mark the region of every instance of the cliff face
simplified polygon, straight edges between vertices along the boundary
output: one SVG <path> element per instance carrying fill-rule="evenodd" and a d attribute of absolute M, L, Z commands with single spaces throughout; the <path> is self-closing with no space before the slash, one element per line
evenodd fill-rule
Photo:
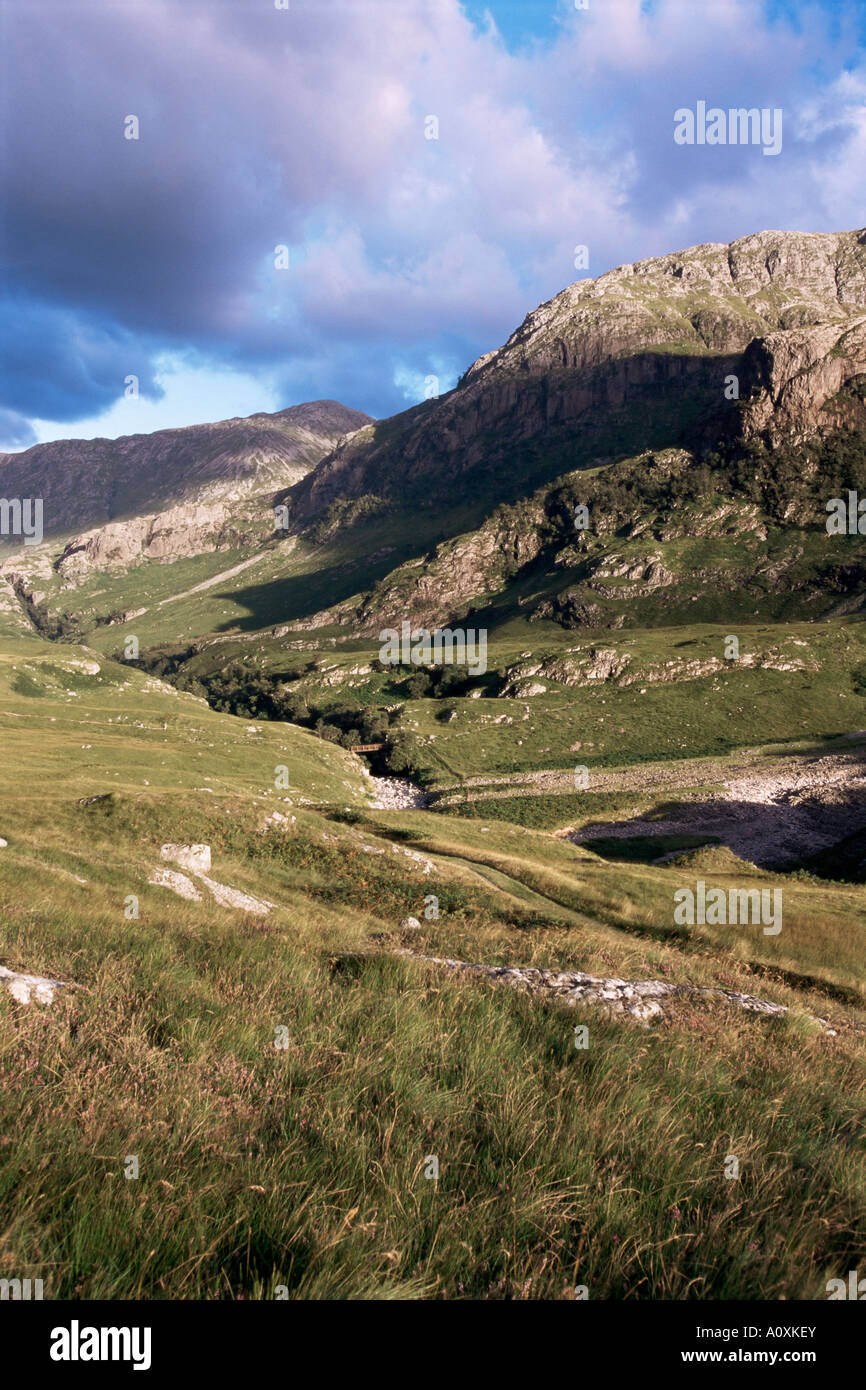
<path fill-rule="evenodd" d="M 633 448 L 682 443 L 681 435 L 724 409 L 723 383 L 727 374 L 742 374 L 745 384 L 781 389 L 809 359 L 813 389 L 832 395 L 848 374 L 862 370 L 862 335 L 846 332 L 866 310 L 866 230 L 824 235 L 766 231 L 729 244 L 710 244 L 620 267 L 592 281 L 579 281 L 531 313 L 501 348 L 478 359 L 453 391 L 390 420 L 372 424 L 341 444 L 293 489 L 294 515 L 311 518 L 335 498 L 371 493 L 388 497 L 415 485 L 431 498 L 446 497 L 453 485 L 496 478 L 502 495 L 521 495 L 520 469 L 532 484 L 592 461 L 616 425 L 628 435 L 628 412 L 634 414 Z M 782 405 L 793 421 L 815 411 L 815 391 L 790 386 Z"/>
<path fill-rule="evenodd" d="M 0 494 L 45 497 L 46 530 L 65 533 L 66 542 L 20 552 L 0 567 L 35 602 L 52 583 L 74 588 L 94 573 L 229 548 L 256 551 L 273 535 L 272 502 L 286 498 L 291 532 L 303 529 L 334 581 L 311 586 L 309 604 L 279 629 L 286 633 L 330 626 L 369 635 L 409 618 L 426 628 L 459 620 L 503 597 L 513 613 L 594 631 L 715 619 L 718 602 L 741 604 L 745 614 L 852 612 L 861 607 L 866 553 L 823 547 L 823 500 L 854 484 L 860 453 L 866 473 L 866 231 L 826 235 L 765 232 L 726 245 L 711 244 L 618 268 L 593 281 L 579 281 L 529 315 L 502 347 L 479 358 L 451 393 L 381 422 L 326 400 L 266 416 L 119 440 L 47 444 L 0 461 Z M 371 549 L 413 556 L 348 599 L 344 563 L 325 558 L 341 550 L 368 558 Z M 437 544 L 425 554 L 404 544 L 421 511 L 434 515 Z M 829 469 L 822 445 L 841 436 L 846 442 Z M 592 513 L 586 530 L 574 524 L 578 504 Z M 704 463 L 726 447 L 728 463 Z"/>
<path fill-rule="evenodd" d="M 369 634 L 409 616 L 426 626 L 453 621 L 536 571 L 538 582 L 524 584 L 516 601 L 526 616 L 552 618 L 568 627 L 615 628 L 637 621 L 698 617 L 719 594 L 737 595 L 754 586 L 774 610 L 791 591 L 814 613 L 825 602 L 857 605 L 858 570 L 824 571 L 819 550 L 806 557 L 796 534 L 770 564 L 764 552 L 772 520 L 763 504 L 728 476 L 692 487 L 706 453 L 722 444 L 740 449 L 792 450 L 841 432 L 866 440 L 866 231 L 823 235 L 765 232 L 725 246 L 712 244 L 618 268 L 594 281 L 579 282 L 533 312 L 501 348 L 478 359 L 454 391 L 391 420 L 369 425 L 342 443 L 292 490 L 293 517 L 313 516 L 336 498 L 375 494 L 400 506 L 443 507 L 478 494 L 488 515 L 478 527 L 395 569 L 369 593 L 309 618 L 306 627 L 335 623 Z M 776 488 L 791 499 L 786 516 L 813 527 L 822 525 L 788 475 Z M 709 564 L 683 549 L 690 537 L 723 542 L 733 541 L 730 555 Z M 565 484 L 571 502 L 592 504 L 591 527 L 581 534 L 558 497 Z M 805 458 L 804 470 L 815 479 L 819 464 Z M 601 475 L 580 471 L 602 462 Z M 488 498 L 516 503 L 498 508 Z"/>
<path fill-rule="evenodd" d="M 100 572 L 123 569 L 147 559 L 171 560 L 224 548 L 242 540 L 237 525 L 237 517 L 224 503 L 208 504 L 192 503 L 169 508 L 158 514 L 114 523 L 77 535 L 70 540 L 54 563 L 54 567 L 66 583 L 75 586 L 95 571 Z M 259 526 L 262 540 L 266 534 L 266 522 Z"/>
<path fill-rule="evenodd" d="M 771 444 L 804 442 L 819 431 L 864 423 L 852 399 L 842 400 L 842 392 L 866 373 L 866 315 L 840 324 L 834 323 L 770 334 L 749 344 L 744 362 L 746 380 L 753 393 L 742 413 L 742 431 L 745 438 L 760 436 Z"/>

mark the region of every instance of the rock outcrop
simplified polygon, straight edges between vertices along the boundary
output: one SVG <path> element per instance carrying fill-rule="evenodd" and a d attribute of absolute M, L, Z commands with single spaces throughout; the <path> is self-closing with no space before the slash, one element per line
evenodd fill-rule
<path fill-rule="evenodd" d="M 866 315 L 846 324 L 834 323 L 774 333 L 753 341 L 745 356 L 746 384 L 756 393 L 744 408 L 742 425 L 744 436 L 762 435 L 772 446 L 784 441 L 800 442 L 810 438 L 820 429 L 829 429 L 850 423 L 850 412 L 838 398 L 844 388 L 866 374 Z"/>
<path fill-rule="evenodd" d="M 534 967 L 494 966 L 470 963 L 455 959 L 421 955 L 403 948 L 393 953 L 465 974 L 479 977 L 497 985 L 504 985 L 546 1000 L 572 1006 L 583 1005 L 601 1008 L 611 1016 L 623 1016 L 645 1025 L 665 1017 L 665 1003 L 680 998 L 700 998 L 727 1003 L 746 1012 L 783 1019 L 790 1011 L 787 1007 L 755 996 L 727 989 L 677 984 L 662 980 L 624 980 L 614 977 L 598 977 L 576 971 L 559 971 Z M 837 1032 L 826 1019 L 806 1015 L 828 1035 L 835 1036 Z"/>
<path fill-rule="evenodd" d="M 373 493 L 386 497 L 419 490 L 419 497 L 448 499 L 458 479 L 464 493 L 495 479 L 501 499 L 526 493 L 527 486 L 593 460 L 600 436 L 597 427 L 616 417 L 621 436 L 628 434 L 626 412 L 635 411 L 635 438 L 653 444 L 674 397 L 680 399 L 683 424 L 696 407 L 711 416 L 724 412 L 723 381 L 730 372 L 757 382 L 766 370 L 759 360 L 762 350 L 773 360 L 805 350 L 825 363 L 814 384 L 828 393 L 847 371 L 844 360 L 828 363 L 841 336 L 852 371 L 861 353 L 859 330 L 846 341 L 845 332 L 866 311 L 866 231 L 823 234 L 765 231 L 725 245 L 713 243 L 619 267 L 596 279 L 578 281 L 532 312 L 502 347 L 479 358 L 452 391 L 379 425 L 372 423 L 341 444 L 292 490 L 296 515 L 313 518 L 334 499 Z M 797 391 L 791 390 L 790 410 L 797 415 Z M 540 441 L 544 457 L 533 457 L 534 441 Z"/>
<path fill-rule="evenodd" d="M 70 983 L 32 974 L 13 971 L 0 965 L 0 983 L 17 1002 L 27 1005 L 33 1003 L 52 1004 L 58 991 L 78 987 Z"/>
<path fill-rule="evenodd" d="M 161 857 L 165 860 L 178 864 L 207 888 L 217 904 L 223 907 L 264 916 L 276 905 L 266 900 L 261 900 L 234 888 L 220 883 L 210 877 L 211 861 L 211 850 L 209 845 L 203 844 L 186 845 L 168 842 L 161 847 Z M 158 869 L 147 879 L 150 884 L 167 888 L 186 900 L 201 901 L 201 895 L 190 877 L 174 870 Z"/>

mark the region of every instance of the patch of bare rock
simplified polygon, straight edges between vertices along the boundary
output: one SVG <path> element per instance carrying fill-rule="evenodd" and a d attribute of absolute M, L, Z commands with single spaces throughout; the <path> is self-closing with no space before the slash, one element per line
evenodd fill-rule
<path fill-rule="evenodd" d="M 276 905 L 266 900 L 261 900 L 217 881 L 208 876 L 211 865 L 211 847 L 204 844 L 183 845 L 168 842 L 161 847 L 161 856 L 165 860 L 179 865 L 207 888 L 219 906 L 266 916 Z M 201 901 L 202 897 L 192 879 L 187 875 L 171 869 L 159 868 L 148 878 L 150 884 L 167 888 L 186 900 Z"/>
<path fill-rule="evenodd" d="M 394 953 L 465 974 L 481 977 L 497 985 L 505 985 L 536 996 L 574 1006 L 581 1004 L 599 1006 L 612 1016 L 627 1016 L 643 1024 L 664 1018 L 665 1010 L 662 1001 L 680 997 L 719 999 L 747 1012 L 766 1016 L 783 1017 L 789 1013 L 788 1007 L 754 996 L 721 988 L 681 985 L 662 980 L 624 980 L 614 977 L 598 977 L 575 971 L 559 971 L 534 967 L 494 966 L 470 963 L 456 959 L 421 955 L 404 948 Z M 825 1019 L 805 1015 L 830 1035 L 835 1037 L 836 1031 Z"/>
<path fill-rule="evenodd" d="M 162 868 L 156 870 L 148 881 L 151 885 L 166 887 L 181 897 L 193 901 L 202 901 L 202 896 L 190 878 L 179 872 Z"/>
<path fill-rule="evenodd" d="M 12 971 L 0 965 L 0 986 L 4 986 L 17 1002 L 28 1005 L 32 1002 L 51 1005 L 58 990 L 79 988 L 74 984 L 32 974 Z"/>
<path fill-rule="evenodd" d="M 706 841 L 724 843 L 734 854 L 762 868 L 790 869 L 811 855 L 828 848 L 855 831 L 866 828 L 866 763 L 861 753 L 795 760 L 763 770 L 742 768 L 723 782 L 723 790 L 698 799 L 685 800 L 666 817 L 588 824 L 566 837 L 578 844 L 599 837 L 614 839 L 668 835 L 706 836 Z"/>
<path fill-rule="evenodd" d="M 425 792 L 408 778 L 398 777 L 377 777 L 370 775 L 369 780 L 372 785 L 374 798 L 371 804 L 371 809 L 422 809 L 427 806 L 429 799 Z"/>

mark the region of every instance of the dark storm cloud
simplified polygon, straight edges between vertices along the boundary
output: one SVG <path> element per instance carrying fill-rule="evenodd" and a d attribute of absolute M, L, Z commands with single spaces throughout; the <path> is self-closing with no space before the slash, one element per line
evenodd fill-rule
<path fill-rule="evenodd" d="M 405 406 L 405 380 L 451 364 L 457 371 L 508 335 L 524 313 L 574 279 L 573 246 L 589 244 L 593 275 L 620 261 L 777 225 L 828 231 L 862 222 L 866 79 L 853 40 L 826 38 L 821 15 L 802 9 L 798 29 L 768 22 L 759 4 L 736 0 L 701 7 L 685 0 L 558 8 L 559 39 L 541 48 L 509 53 L 492 28 L 474 28 L 454 0 L 293 3 L 293 7 L 197 0 L 86 4 L 30 2 L 5 8 L 4 248 L 14 331 L 3 361 L 2 405 L 26 417 L 65 422 L 91 416 L 122 395 L 124 375 L 133 371 L 153 396 L 154 363 L 162 353 L 185 353 L 278 380 L 287 392 L 342 397 L 379 414 Z M 673 110 L 697 101 L 785 106 L 785 148 L 778 160 L 752 150 L 684 149 L 672 143 Z M 291 269 L 275 269 L 275 246 L 289 246 Z M 140 139 L 124 139 L 124 119 L 138 117 Z M 425 119 L 439 119 L 439 140 L 425 140 Z"/>
<path fill-rule="evenodd" d="M 80 418 L 83 413 L 105 409 L 124 394 L 126 377 L 136 375 L 140 395 L 156 399 L 163 393 L 152 377 L 151 356 L 155 346 L 124 328 L 111 324 L 94 312 L 77 312 L 22 296 L 10 296 L 0 302 L 0 374 L 6 399 L 12 408 L 26 416 L 70 421 Z"/>

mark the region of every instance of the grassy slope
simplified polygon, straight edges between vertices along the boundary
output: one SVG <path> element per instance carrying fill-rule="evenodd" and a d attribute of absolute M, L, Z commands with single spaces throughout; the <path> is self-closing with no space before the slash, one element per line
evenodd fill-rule
<path fill-rule="evenodd" d="M 299 805 L 300 798 L 363 807 L 353 759 L 286 726 L 247 726 L 120 667 L 61 669 L 94 653 L 23 640 L 5 648 L 0 673 L 3 736 L 0 880 L 4 964 L 81 983 L 49 1009 L 23 1007 L 0 993 L 0 1042 L 6 1122 L 0 1148 L 3 1273 L 44 1277 L 49 1293 L 85 1297 L 269 1297 L 279 1283 L 301 1297 L 570 1297 L 579 1282 L 595 1297 L 822 1297 L 826 1280 L 854 1266 L 864 1238 L 863 1043 L 848 1030 L 831 1039 L 799 1020 L 765 1022 L 717 1005 L 682 1005 L 671 1022 L 649 1032 L 589 1012 L 590 1049 L 574 1048 L 575 1012 L 464 981 L 379 949 L 399 944 L 398 921 L 411 912 L 425 923 L 412 947 L 472 959 L 562 966 L 743 988 L 837 1019 L 864 1016 L 862 999 L 833 997 L 838 984 L 863 991 L 864 889 L 760 876 L 761 883 L 785 882 L 785 931 L 772 939 L 753 929 L 674 929 L 670 916 L 673 888 L 696 877 L 739 884 L 750 871 L 712 852 L 685 868 L 613 865 L 575 846 L 514 826 L 422 813 L 363 812 L 360 824 L 343 824 Z M 165 839 L 210 843 L 216 878 L 278 904 L 266 919 L 181 899 L 146 882 Z M 436 859 L 429 878 L 389 844 L 406 836 Z M 291 809 L 269 787 L 274 762 L 289 764 Z M 263 828 L 275 806 L 297 818 L 285 831 Z M 423 919 L 423 897 L 440 897 L 439 921 Z M 741 1180 L 724 1179 L 725 1156 L 740 1157 Z M 139 1156 L 140 1178 L 122 1176 L 128 1154 Z M 423 1177 L 430 1154 L 440 1161 L 439 1182 Z M 124 917 L 127 895 L 139 896 L 140 918 Z M 273 1048 L 277 1026 L 288 1028 L 288 1049 Z"/>
<path fill-rule="evenodd" d="M 713 676 L 663 683 L 639 680 L 627 686 L 601 681 L 581 687 L 565 687 L 540 677 L 547 693 L 529 698 L 414 700 L 406 705 L 399 726 L 418 737 L 418 761 L 434 789 L 478 777 L 506 778 L 520 773 L 559 769 L 565 774 L 577 764 L 599 769 L 646 761 L 716 755 L 755 745 L 830 738 L 866 726 L 866 699 L 856 691 L 851 672 L 866 659 L 866 631 L 858 621 L 836 620 L 819 624 L 805 623 L 733 625 L 743 655 L 777 651 L 806 662 L 809 669 L 788 671 L 731 666 Z M 552 623 L 513 619 L 490 633 L 487 658 L 490 671 L 505 669 L 531 650 L 537 659 L 575 649 L 605 648 L 630 655 L 637 676 L 672 659 L 691 661 L 723 657 L 731 625 L 693 624 L 677 628 L 590 634 L 566 632 Z M 312 701 L 324 708 L 349 700 L 360 705 L 385 705 L 407 700 L 403 672 L 347 676 L 342 684 L 328 685 L 314 676 L 302 682 Z M 190 675 L 208 674 L 238 656 L 248 657 L 263 669 L 278 673 L 285 668 L 295 634 L 281 639 L 259 638 L 252 645 L 230 642 L 206 649 L 186 665 Z M 377 642 L 344 640 L 337 648 L 321 647 L 328 668 L 349 668 L 368 663 L 379 653 Z M 457 719 L 446 725 L 437 718 L 444 707 L 456 709 Z"/>
<path fill-rule="evenodd" d="M 363 798 L 359 763 L 353 757 L 291 725 L 254 724 L 216 714 L 206 704 L 126 666 L 105 661 L 90 649 L 26 639 L 5 643 L 0 654 L 0 693 L 5 775 L 4 816 L 30 816 L 33 806 L 109 792 L 151 795 L 191 792 L 204 784 L 218 794 L 277 798 L 274 767 L 282 764 L 289 768 L 290 785 L 311 800 L 353 802 Z"/>
<path fill-rule="evenodd" d="M 58 579 L 48 584 L 47 612 L 69 614 L 87 634 L 88 642 L 108 655 L 121 653 L 126 636 L 137 635 L 142 649 L 167 642 L 182 643 L 207 634 L 236 632 L 253 635 L 258 629 L 297 620 L 372 586 L 391 569 L 452 532 L 459 532 L 476 519 L 475 511 L 463 507 L 418 518 L 405 513 L 389 514 L 387 522 L 375 517 L 318 546 L 292 537 L 288 543 L 269 543 L 260 549 L 256 563 L 246 572 L 204 591 L 186 596 L 188 590 L 251 558 L 255 551 L 226 550 L 166 563 L 150 561 L 125 571 L 95 574 L 75 590 L 63 590 Z M 125 622 L 94 628 L 94 622 L 121 611 L 143 610 L 147 612 Z"/>
<path fill-rule="evenodd" d="M 860 627 L 844 621 L 812 624 L 808 586 L 829 555 L 819 518 L 816 533 L 710 536 L 659 542 L 649 533 L 610 544 L 620 557 L 660 551 L 678 582 L 632 601 L 627 583 L 610 579 L 602 610 L 628 612 L 629 630 L 593 633 L 589 643 L 631 652 L 635 666 L 719 653 L 732 629 L 746 650 L 803 640 L 818 669 L 786 672 L 737 669 L 683 684 L 550 688 L 532 700 L 449 700 L 459 717 L 443 726 L 435 701 L 411 701 L 404 714 L 432 786 L 469 784 L 460 814 L 369 812 L 355 759 L 286 725 L 247 725 L 107 660 L 134 633 L 144 648 L 237 632 L 192 660 L 191 673 L 216 670 L 238 653 L 279 672 L 291 640 L 310 638 L 339 666 L 370 659 L 377 648 L 333 629 L 276 640 L 256 630 L 302 617 L 371 586 L 404 560 L 478 523 L 493 504 L 601 455 L 674 443 L 705 402 L 695 389 L 671 403 L 648 397 L 575 442 L 572 428 L 515 447 L 479 474 L 470 506 L 446 516 L 419 487 L 418 506 L 358 526 L 318 548 L 272 549 L 240 580 L 173 600 L 246 556 L 231 551 L 94 578 L 74 593 L 49 580 L 48 611 L 78 615 L 90 647 L 50 646 L 23 635 L 20 614 L 0 614 L 0 836 L 0 961 L 80 983 L 50 1008 L 25 1008 L 0 991 L 0 1072 L 6 1120 L 0 1138 L 1 1274 L 44 1277 L 50 1295 L 90 1297 L 270 1297 L 279 1283 L 299 1297 L 566 1297 L 581 1283 L 596 1297 L 823 1298 L 826 1280 L 857 1266 L 866 1236 L 863 1037 L 845 1025 L 866 1019 L 866 887 L 760 873 L 723 850 L 704 850 L 679 864 L 614 863 L 541 830 L 647 804 L 635 791 L 488 798 L 480 781 L 586 764 L 592 773 L 660 760 L 706 757 L 757 744 L 804 747 L 866 724 L 850 673 L 866 656 Z M 386 951 L 407 943 L 431 954 L 667 979 L 755 992 L 793 1006 L 786 1022 L 749 1017 L 718 1003 L 680 1003 L 669 1022 L 649 1030 L 478 985 Z M 544 561 L 469 620 L 491 629 L 490 667 L 587 643 L 579 633 L 523 619 L 517 600 L 554 595 L 579 573 Z M 751 928 L 675 927 L 672 893 L 700 876 L 711 885 L 782 887 L 785 928 L 778 938 Z M 266 918 L 180 899 L 148 882 L 166 839 L 210 843 L 216 878 L 277 904 Z M 318 690 L 321 700 L 389 703 L 402 698 L 399 682 L 379 676 Z M 406 841 L 435 860 L 430 877 L 391 846 Z M 114 610 L 148 608 L 124 626 L 90 627 Z M 841 1024 L 834 1038 L 805 1021 L 803 1009 Z M 761 560 L 783 563 L 783 580 L 752 573 Z M 589 1023 L 589 1049 L 574 1048 L 575 1020 Z M 274 790 L 274 767 L 288 765 L 292 789 Z M 354 808 L 360 820 L 334 819 L 321 805 Z M 700 290 L 677 313 L 716 305 Z M 424 924 L 408 938 L 397 925 L 408 912 Z M 424 897 L 438 895 L 440 919 L 424 919 Z M 123 1178 L 127 1154 L 140 1157 L 140 1178 Z M 740 1181 L 723 1176 L 728 1154 L 740 1158 Z M 438 1182 L 423 1177 L 430 1154 L 442 1165 Z M 280 829 L 266 823 L 274 808 L 294 818 Z M 400 420 L 374 426 L 380 438 L 404 428 Z M 666 321 L 672 306 L 662 297 L 650 305 Z M 288 1048 L 273 1048 L 278 1026 L 288 1029 Z M 663 351 L 696 353 L 686 338 Z M 98 660 L 97 675 L 71 663 Z M 123 913 L 132 893 L 141 915 Z"/>

